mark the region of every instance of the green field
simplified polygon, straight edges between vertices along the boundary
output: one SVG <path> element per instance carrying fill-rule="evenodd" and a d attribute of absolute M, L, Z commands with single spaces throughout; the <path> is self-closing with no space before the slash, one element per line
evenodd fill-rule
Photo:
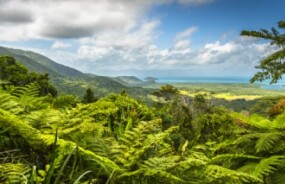
<path fill-rule="evenodd" d="M 264 89 L 260 88 L 260 85 L 256 84 L 221 84 L 205 83 L 201 84 L 195 83 L 172 83 L 174 84 L 169 84 L 179 89 L 181 94 L 194 97 L 197 94 L 205 94 L 210 96 L 214 98 L 222 98 L 228 100 L 234 100 L 239 99 L 252 100 L 263 97 L 268 96 L 280 96 L 285 95 L 285 90 L 276 90 Z M 167 84 L 154 83 L 156 84 L 150 84 L 146 86 L 143 87 L 147 88 L 161 88 L 159 87 Z"/>

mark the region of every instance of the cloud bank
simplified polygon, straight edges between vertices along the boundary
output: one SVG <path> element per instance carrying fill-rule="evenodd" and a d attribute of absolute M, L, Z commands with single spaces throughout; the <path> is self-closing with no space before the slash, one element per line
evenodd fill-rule
<path fill-rule="evenodd" d="M 194 25 L 178 32 L 173 38 L 173 45 L 163 49 L 158 47 L 155 41 L 160 37 L 163 30 L 160 30 L 161 19 L 154 17 L 148 17 L 148 13 L 153 7 L 173 3 L 190 6 L 204 5 L 208 3 L 214 3 L 214 0 L 135 0 L 131 1 L 127 0 L 56 0 L 39 1 L 37 0 L 20 0 L 0 1 L 0 41 L 5 42 L 17 42 L 34 40 L 51 41 L 50 49 L 40 51 L 58 62 L 79 69 L 86 72 L 109 75 L 137 74 L 146 75 L 217 75 L 222 74 L 233 75 L 246 74 L 250 73 L 258 61 L 274 50 L 267 44 L 261 44 L 256 42 L 256 40 L 246 40 L 237 36 L 235 40 L 224 41 L 224 39 L 218 40 L 206 44 L 202 47 L 193 49 L 192 44 L 192 38 L 200 29 L 198 26 Z M 72 47 L 75 52 L 68 51 L 66 50 Z M 227 73 L 230 69 L 232 73 Z"/>

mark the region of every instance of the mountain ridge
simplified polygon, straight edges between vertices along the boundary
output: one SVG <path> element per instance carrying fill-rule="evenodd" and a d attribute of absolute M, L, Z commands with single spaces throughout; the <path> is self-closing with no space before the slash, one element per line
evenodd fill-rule
<path fill-rule="evenodd" d="M 0 46 L 0 55 L 7 55 L 15 57 L 17 61 L 26 66 L 29 70 L 43 74 L 48 73 L 52 83 L 56 86 L 60 93 L 64 93 L 71 94 L 75 95 L 81 98 L 85 92 L 86 88 L 91 88 L 94 92 L 96 96 L 101 97 L 106 95 L 109 93 L 116 93 L 120 92 L 125 91 L 129 94 L 134 97 L 141 96 L 145 96 L 150 90 L 139 87 L 135 87 L 134 85 L 130 85 L 125 81 L 121 81 L 116 78 L 95 75 L 93 74 L 84 73 L 75 69 L 58 63 L 45 56 L 38 53 L 32 51 L 28 51 Z M 134 81 L 136 77 L 132 76 L 131 77 Z"/>

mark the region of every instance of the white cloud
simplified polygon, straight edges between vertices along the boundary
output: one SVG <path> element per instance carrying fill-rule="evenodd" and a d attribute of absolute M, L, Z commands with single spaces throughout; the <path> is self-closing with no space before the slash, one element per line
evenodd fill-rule
<path fill-rule="evenodd" d="M 177 0 L 178 3 L 185 5 L 199 5 L 211 3 L 215 1 L 216 0 Z"/>
<path fill-rule="evenodd" d="M 143 17 L 145 12 L 154 2 L 163 3 L 163 1 L 128 1 L 120 0 L 116 1 L 112 0 L 98 0 L 94 1 L 90 0 L 84 0 L 80 1 L 74 0 L 62 0 L 58 1 L 50 0 L 46 1 L 30 0 L 26 1 L 22 0 L 12 0 L 1 5 L 0 12 L 0 22 L 15 26 L 21 22 L 21 29 L 28 30 L 29 33 L 17 33 L 23 35 L 15 37 L 24 37 L 28 39 L 33 38 L 47 38 L 51 39 L 56 38 L 79 38 L 92 36 L 96 34 L 101 33 L 107 30 L 120 31 L 128 31 L 134 28 L 139 24 L 138 20 Z M 6 35 L 10 37 L 9 31 L 11 31 L 12 27 L 6 31 L 1 33 L 2 35 Z M 0 27 L 6 27 L 3 23 Z"/>
<path fill-rule="evenodd" d="M 1 26 L 1 23 L 0 26 L 0 41 L 12 42 L 25 40 L 29 39 L 25 36 L 27 34 L 27 30 L 21 27 L 21 25 L 12 25 L 14 26 L 9 25 Z"/>
<path fill-rule="evenodd" d="M 112 47 L 106 50 L 95 45 L 91 46 L 83 46 L 79 49 L 78 53 L 81 58 L 80 63 L 87 59 L 88 63 L 84 67 L 80 68 L 86 72 L 93 72 L 99 74 L 111 75 L 118 74 L 125 72 L 124 74 L 130 74 L 135 71 L 137 74 L 141 73 L 145 74 L 151 72 L 155 75 L 170 75 L 174 70 L 176 75 L 196 75 L 200 76 L 205 75 L 251 75 L 254 71 L 254 66 L 263 58 L 267 56 L 276 49 L 268 44 L 259 44 L 255 42 L 247 43 L 249 42 L 231 41 L 223 43 L 217 41 L 206 44 L 201 49 L 192 50 L 188 41 L 182 41 L 174 43 L 173 47 L 166 49 L 161 49 L 154 45 L 147 45 L 141 48 L 134 48 L 124 49 Z"/>
<path fill-rule="evenodd" d="M 56 1 L 52 0 L 41 1 L 37 0 L 11 0 L 1 3 L 0 10 L 0 28 L 2 29 L 0 40 L 9 40 L 13 41 L 17 40 L 40 39 L 78 38 L 92 37 L 105 32 L 119 32 L 123 33 L 130 32 L 138 27 L 145 22 L 149 22 L 149 20 L 146 21 L 146 14 L 151 7 L 167 3 L 198 4 L 212 2 L 209 0 L 136 0 L 131 1 L 127 0 L 80 0 L 60 0 Z M 13 28 L 20 24 L 19 31 L 15 31 Z M 12 38 L 10 32 L 14 32 L 15 38 Z"/>
<path fill-rule="evenodd" d="M 155 30 L 159 24 L 160 22 L 157 20 L 154 20 L 144 23 L 139 27 L 134 30 L 124 32 L 109 30 L 111 31 L 106 31 L 93 37 L 81 39 L 81 43 L 84 44 L 90 44 L 95 45 L 101 47 L 110 47 L 110 46 L 118 48 L 125 49 L 140 48 L 151 43 L 155 39 L 156 35 Z"/>
<path fill-rule="evenodd" d="M 100 59 L 105 56 L 112 51 L 112 48 L 100 47 L 95 47 L 89 46 L 85 45 L 87 46 L 82 46 L 78 49 L 77 53 L 79 57 L 79 58 L 84 59 L 89 59 L 95 61 L 98 59 Z"/>
<path fill-rule="evenodd" d="M 57 1 L 51 0 L 44 1 L 32 0 L 12 0 L 1 4 L 0 9 L 0 41 L 14 41 L 34 39 L 40 40 L 45 39 L 54 41 L 51 48 L 55 50 L 45 52 L 53 59 L 63 64 L 71 66 L 86 72 L 109 75 L 107 74 L 126 72 L 132 73 L 133 71 L 145 73 L 148 71 L 154 72 L 154 75 L 163 74 L 167 75 L 174 71 L 183 71 L 178 75 L 201 75 L 214 73 L 221 74 L 223 70 L 230 71 L 233 73 L 243 72 L 245 73 L 253 70 L 255 64 L 262 58 L 271 53 L 274 49 L 267 44 L 257 44 L 255 39 L 240 37 L 236 40 L 224 42 L 227 35 L 222 36 L 220 40 L 206 44 L 201 48 L 193 49 L 191 43 L 191 36 L 198 31 L 197 27 L 193 26 L 179 32 L 174 36 L 173 45 L 168 48 L 162 49 L 155 45 L 155 39 L 160 35 L 159 26 L 162 20 L 156 19 L 151 19 L 146 16 L 147 11 L 154 5 L 169 3 L 175 3 L 195 5 L 210 3 L 215 0 L 135 0 L 131 1 L 127 0 L 84 0 L 80 1 L 74 0 L 61 0 Z M 63 50 L 70 47 L 70 40 L 75 41 L 78 45 L 72 47 L 77 47 L 77 52 L 72 54 Z M 10 12 L 4 11 L 1 12 L 2 9 L 8 9 L 12 11 L 15 16 L 13 17 Z"/>
<path fill-rule="evenodd" d="M 53 49 L 66 49 L 72 46 L 70 45 L 72 44 L 62 42 L 60 41 L 56 41 L 56 43 L 55 41 L 51 47 Z"/>
<path fill-rule="evenodd" d="M 174 46 L 174 48 L 179 50 L 184 49 L 190 48 L 189 47 L 191 43 L 191 41 L 189 40 L 180 40 L 176 42 Z"/>
<path fill-rule="evenodd" d="M 196 27 L 189 27 L 189 28 L 183 31 L 176 34 L 175 39 L 175 40 L 179 40 L 184 39 L 192 35 L 193 33 L 198 31 L 198 28 Z"/>

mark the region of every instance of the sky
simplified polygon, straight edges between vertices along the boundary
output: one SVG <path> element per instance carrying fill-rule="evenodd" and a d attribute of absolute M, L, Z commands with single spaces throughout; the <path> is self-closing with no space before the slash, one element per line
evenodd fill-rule
<path fill-rule="evenodd" d="M 239 35 L 241 30 L 258 30 L 262 28 L 269 29 L 276 26 L 278 21 L 285 20 L 285 0 L 279 0 L 138 0 L 0 0 L 0 46 L 34 51 L 44 55 L 61 64 L 72 67 L 86 73 L 108 76 L 132 75 L 140 77 L 152 76 L 161 78 L 166 77 L 220 77 L 235 76 L 239 77 L 252 76 L 256 71 L 254 67 L 263 58 L 277 50 L 267 42 L 249 37 L 243 37 Z"/>

